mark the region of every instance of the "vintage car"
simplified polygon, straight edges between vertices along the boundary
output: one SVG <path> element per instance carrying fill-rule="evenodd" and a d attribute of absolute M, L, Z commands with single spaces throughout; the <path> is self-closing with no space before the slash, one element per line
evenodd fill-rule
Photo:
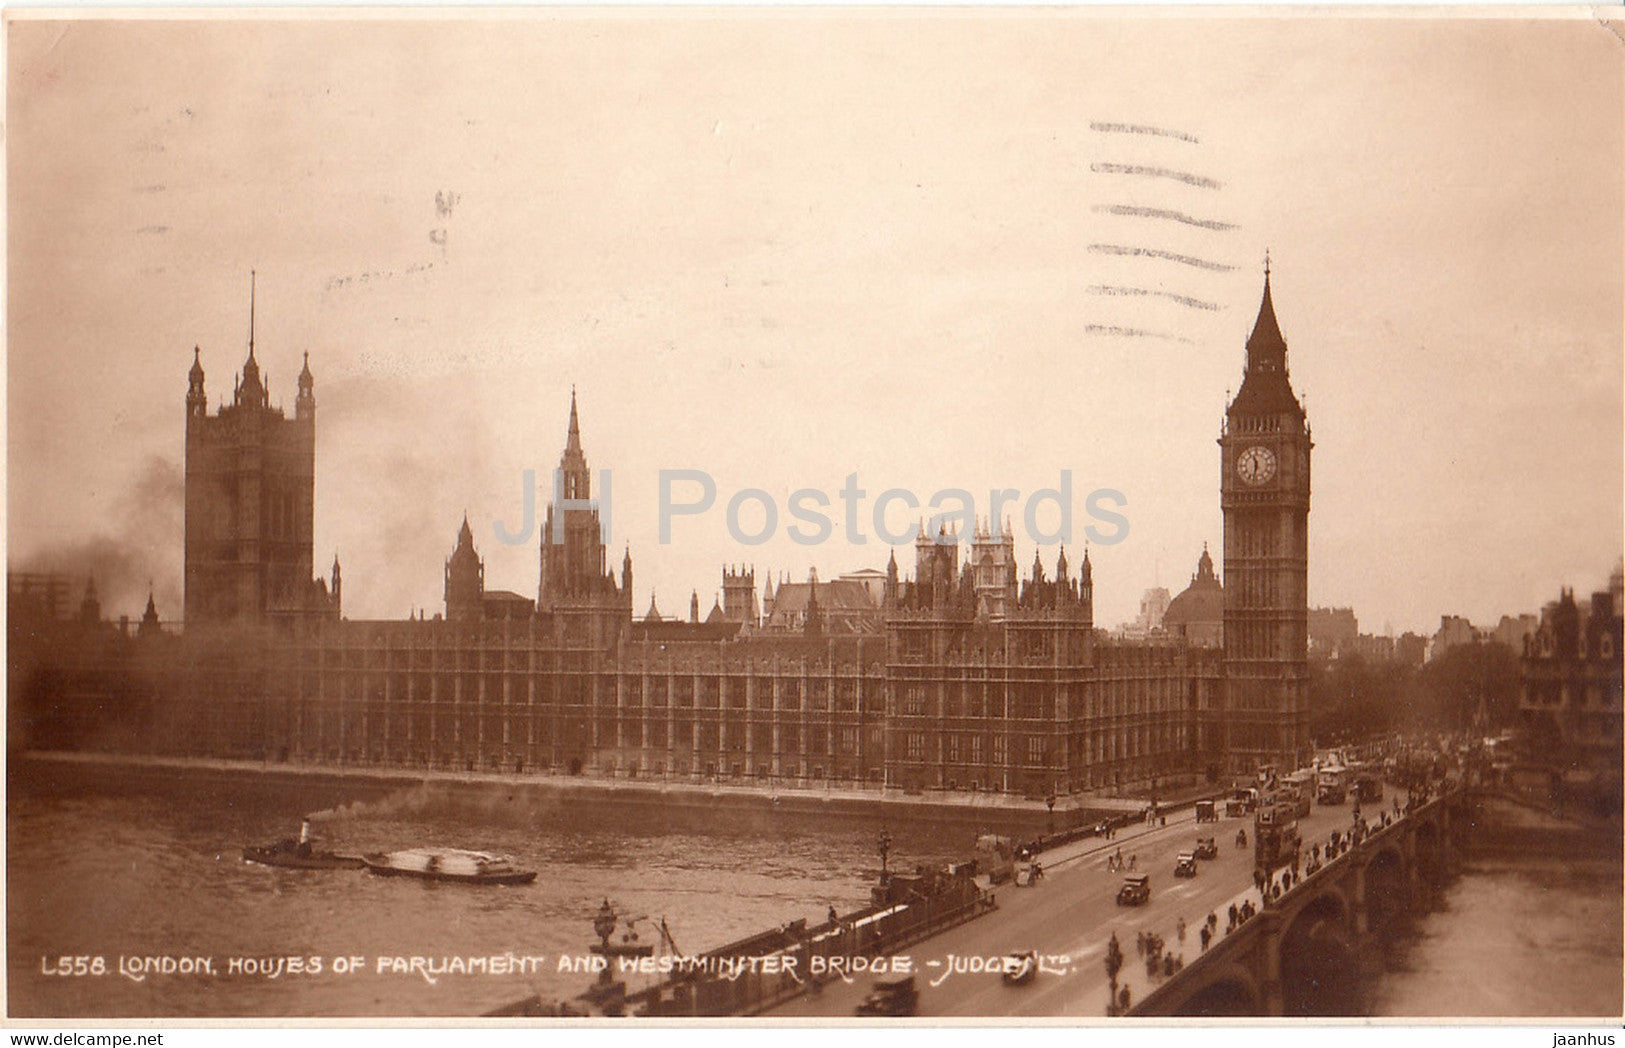
<path fill-rule="evenodd" d="M 1010 953 L 1003 959 L 1002 980 L 1006 985 L 1023 985 L 1032 981 L 1037 974 L 1038 964 L 1034 950 Z"/>
<path fill-rule="evenodd" d="M 1143 905 L 1149 901 L 1149 877 L 1143 875 L 1126 877 L 1115 899 L 1118 905 Z"/>
<path fill-rule="evenodd" d="M 1195 809 L 1196 823 L 1219 822 L 1219 816 L 1213 800 L 1201 800 L 1196 802 Z"/>
<path fill-rule="evenodd" d="M 1197 840 L 1194 852 L 1197 859 L 1215 859 L 1219 856 L 1215 837 L 1204 837 Z"/>
<path fill-rule="evenodd" d="M 1183 852 L 1178 854 L 1173 872 L 1175 877 L 1193 877 L 1197 875 L 1197 859 L 1194 852 Z"/>
<path fill-rule="evenodd" d="M 918 1001 L 918 992 L 912 975 L 897 975 L 877 979 L 871 991 L 856 1008 L 856 1014 L 860 1016 L 911 1016 L 915 1014 Z"/>

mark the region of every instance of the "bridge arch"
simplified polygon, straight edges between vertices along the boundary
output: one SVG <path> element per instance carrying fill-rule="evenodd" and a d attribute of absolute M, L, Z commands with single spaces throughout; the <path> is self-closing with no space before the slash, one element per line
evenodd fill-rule
<path fill-rule="evenodd" d="M 1448 843 L 1444 835 L 1432 821 L 1422 821 L 1416 828 L 1414 834 L 1414 848 L 1417 872 L 1423 883 L 1432 890 L 1444 885 L 1449 875 Z"/>
<path fill-rule="evenodd" d="M 1410 919 L 1412 908 L 1410 867 L 1403 852 L 1396 846 L 1385 846 L 1377 851 L 1359 872 L 1359 896 L 1364 903 L 1365 931 L 1385 949 L 1402 935 Z"/>
<path fill-rule="evenodd" d="M 1230 965 L 1217 972 L 1167 1014 L 1174 1016 L 1199 1018 L 1254 1017 L 1264 1014 L 1262 998 L 1256 980 L 1246 969 L 1237 965 Z"/>
<path fill-rule="evenodd" d="M 1346 1016 L 1360 1014 L 1359 973 L 1347 901 L 1339 891 L 1326 889 L 1296 911 L 1283 931 L 1279 945 L 1280 976 L 1283 1012 L 1287 1016 Z"/>

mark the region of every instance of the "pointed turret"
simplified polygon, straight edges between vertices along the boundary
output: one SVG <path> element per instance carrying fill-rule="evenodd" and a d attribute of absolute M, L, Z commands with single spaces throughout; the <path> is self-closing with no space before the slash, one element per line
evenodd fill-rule
<path fill-rule="evenodd" d="M 101 620 L 101 608 L 97 591 L 93 577 L 88 579 L 80 610 L 80 620 L 87 625 L 95 625 Z"/>
<path fill-rule="evenodd" d="M 445 574 L 445 595 L 446 615 L 447 621 L 472 621 L 483 617 L 483 564 L 474 546 L 472 530 L 465 512 L 454 550 L 446 565 Z"/>
<path fill-rule="evenodd" d="M 655 593 L 651 590 L 651 603 L 645 617 L 645 622 L 656 623 L 663 621 L 661 614 L 658 610 Z"/>
<path fill-rule="evenodd" d="M 699 600 L 696 588 L 691 593 L 691 600 L 689 616 L 689 623 L 694 624 L 699 622 Z"/>
<path fill-rule="evenodd" d="M 139 626 L 137 635 L 142 637 L 154 635 L 160 632 L 160 622 L 153 593 L 149 585 L 149 597 Z"/>
<path fill-rule="evenodd" d="M 194 361 L 189 371 L 189 385 L 187 400 L 188 415 L 201 417 L 206 415 L 205 373 L 200 360 L 200 347 L 194 346 Z"/>
<path fill-rule="evenodd" d="M 818 579 L 815 567 L 809 574 L 809 591 L 805 614 L 804 627 L 804 633 L 808 636 L 818 636 L 822 634 L 824 626 L 822 613 L 818 600 Z"/>
<path fill-rule="evenodd" d="M 1193 585 L 1198 582 L 1217 581 L 1213 561 L 1209 552 L 1208 545 L 1205 541 L 1203 550 L 1199 560 L 1197 572 L 1192 578 Z"/>
<path fill-rule="evenodd" d="M 309 354 L 307 350 L 304 354 L 303 366 L 298 376 L 298 393 L 295 404 L 295 417 L 299 419 L 313 418 L 316 404 L 313 391 L 314 381 L 309 365 Z"/>

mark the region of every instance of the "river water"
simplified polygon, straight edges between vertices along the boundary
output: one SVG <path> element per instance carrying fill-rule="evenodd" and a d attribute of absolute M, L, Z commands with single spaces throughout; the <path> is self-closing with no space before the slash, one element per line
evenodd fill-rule
<path fill-rule="evenodd" d="M 7 874 L 9 1007 L 12 1015 L 46 1017 L 471 1016 L 536 992 L 551 999 L 578 993 L 591 976 L 560 968 L 592 942 L 590 918 L 607 896 L 646 942 L 663 916 L 683 953 L 693 953 L 798 918 L 821 919 L 830 904 L 844 911 L 864 903 L 879 863 L 874 843 L 880 819 L 673 809 L 643 804 L 584 805 L 492 788 L 479 794 L 418 785 L 353 801 L 317 821 L 317 829 L 337 851 L 369 851 L 428 844 L 498 850 L 541 872 L 534 886 L 474 889 L 343 871 L 276 870 L 240 861 L 241 847 L 293 834 L 299 815 L 334 801 L 322 788 L 184 775 L 122 777 L 32 765 L 9 776 Z M 1373 996 L 1382 1016 L 1621 1014 L 1620 871 L 1618 864 L 1523 859 L 1475 866 L 1447 892 L 1440 910 L 1424 918 Z M 975 828 L 892 822 L 892 858 L 904 864 L 965 852 Z M 508 970 L 436 973 L 432 968 L 495 955 Z M 292 972 L 284 959 L 279 976 L 277 958 L 319 959 L 321 972 Z"/>
<path fill-rule="evenodd" d="M 1618 860 L 1539 857 L 1472 859 L 1442 897 L 1437 909 L 1422 917 L 1373 991 L 1374 1014 L 1397 1017 L 1618 1017 L 1625 1013 L 1622 997 L 1622 870 Z"/>

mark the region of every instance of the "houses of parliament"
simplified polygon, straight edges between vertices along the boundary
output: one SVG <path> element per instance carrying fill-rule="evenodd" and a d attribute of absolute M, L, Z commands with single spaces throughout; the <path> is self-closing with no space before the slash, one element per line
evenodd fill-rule
<path fill-rule="evenodd" d="M 101 624 L 92 585 L 79 612 L 23 644 L 11 670 L 13 744 L 292 762 L 815 787 L 850 785 L 989 791 L 1026 796 L 1207 781 L 1268 762 L 1292 765 L 1307 756 L 1307 527 L 1312 439 L 1292 387 L 1266 270 L 1260 310 L 1245 349 L 1245 376 L 1223 419 L 1218 445 L 1224 529 L 1222 591 L 1205 550 L 1186 608 L 1208 608 L 1156 639 L 1117 640 L 1094 628 L 1092 563 L 1059 556 L 1018 572 L 1011 533 L 988 521 L 971 536 L 918 536 L 910 572 L 897 563 L 826 580 L 758 579 L 751 567 L 724 568 L 721 599 L 704 615 L 695 597 L 686 620 L 634 609 L 632 550 L 615 563 L 592 496 L 584 431 L 573 392 L 558 469 L 564 501 L 546 512 L 534 597 L 489 587 L 470 522 L 449 522 L 443 613 L 401 621 L 343 618 L 341 566 L 315 578 L 312 553 L 317 395 L 307 356 L 290 418 L 271 404 L 252 345 L 229 402 L 209 413 L 201 353 L 194 353 L 186 399 L 184 630 L 160 628 L 154 612 L 133 632 Z"/>

